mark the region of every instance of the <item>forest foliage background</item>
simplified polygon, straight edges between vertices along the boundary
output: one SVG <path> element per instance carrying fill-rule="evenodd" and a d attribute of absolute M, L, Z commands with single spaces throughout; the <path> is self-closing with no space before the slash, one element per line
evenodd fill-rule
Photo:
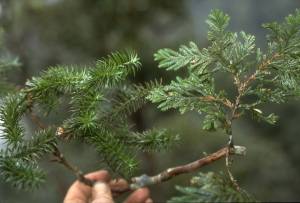
<path fill-rule="evenodd" d="M 266 45 L 265 35 L 267 31 L 261 28 L 262 23 L 281 20 L 300 6 L 300 2 L 293 0 L 275 0 L 271 2 L 267 0 L 177 0 L 173 1 L 147 0 L 31 0 L 0 0 L 0 19 L 1 25 L 5 31 L 5 43 L 10 53 L 18 57 L 22 65 L 17 69 L 9 72 L 8 77 L 10 81 L 20 86 L 24 85 L 25 81 L 51 65 L 62 64 L 87 64 L 116 50 L 131 48 L 138 52 L 143 65 L 141 70 L 132 81 L 138 83 L 158 78 L 168 81 L 174 78 L 174 73 L 163 71 L 157 68 L 157 64 L 153 59 L 153 53 L 159 49 L 167 47 L 177 49 L 179 45 L 195 40 L 200 47 L 204 47 L 208 44 L 206 38 L 207 28 L 205 21 L 211 9 L 219 8 L 231 16 L 230 30 L 237 31 L 243 30 L 256 36 L 259 48 L 265 49 Z M 274 126 L 255 122 L 250 119 L 244 119 L 235 123 L 234 128 L 236 133 L 235 140 L 236 144 L 248 146 L 248 153 L 246 157 L 236 158 L 233 165 L 233 172 L 241 186 L 261 200 L 275 201 L 300 200 L 300 185 L 300 160 L 299 153 L 300 111 L 299 102 L 285 104 L 266 106 L 265 111 L 277 113 L 280 117 L 279 122 Z M 198 158 L 204 152 L 211 152 L 223 146 L 227 138 L 221 133 L 208 133 L 201 130 L 201 122 L 203 118 L 196 113 L 190 113 L 182 116 L 175 112 L 160 113 L 154 105 L 148 105 L 132 116 L 132 122 L 137 130 L 142 130 L 154 127 L 169 128 L 173 131 L 182 135 L 182 143 L 171 151 L 158 154 L 139 154 L 143 164 L 140 173 L 154 174 L 170 166 L 186 163 Z M 12 188 L 8 184 L 0 183 L 0 202 L 19 202 L 24 199 L 28 202 L 60 202 L 65 194 L 67 189 L 74 179 L 73 175 L 59 165 L 45 161 L 42 166 L 50 172 L 46 183 L 38 191 L 30 192 L 18 191 Z M 77 165 L 87 172 L 93 169 L 102 168 L 96 155 L 87 146 L 75 142 L 63 148 L 66 155 Z M 163 184 L 152 187 L 153 199 L 157 201 L 164 201 L 176 193 L 173 185 L 182 184 L 187 184 L 192 174 L 176 178 Z M 223 169 L 224 163 L 220 161 L 204 169 L 218 172 Z M 46 119 L 53 121 L 64 116 L 63 108 Z M 25 119 L 27 133 L 33 131 L 34 127 Z M 231 81 L 222 81 L 225 87 Z"/>

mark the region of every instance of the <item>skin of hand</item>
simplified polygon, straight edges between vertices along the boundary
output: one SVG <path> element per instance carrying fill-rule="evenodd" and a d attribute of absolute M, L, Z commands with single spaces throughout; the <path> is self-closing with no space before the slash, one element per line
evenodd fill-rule
<path fill-rule="evenodd" d="M 78 181 L 74 182 L 69 189 L 64 199 L 64 203 L 114 203 L 113 197 L 111 192 L 111 188 L 116 188 L 120 189 L 128 186 L 128 183 L 124 179 L 114 180 L 110 181 L 110 176 L 108 172 L 104 170 L 93 172 L 85 175 L 85 177 L 98 182 L 92 187 L 87 186 L 82 183 Z M 124 203 L 154 203 L 150 198 L 150 191 L 146 188 L 141 188 L 131 193 L 127 198 Z"/>

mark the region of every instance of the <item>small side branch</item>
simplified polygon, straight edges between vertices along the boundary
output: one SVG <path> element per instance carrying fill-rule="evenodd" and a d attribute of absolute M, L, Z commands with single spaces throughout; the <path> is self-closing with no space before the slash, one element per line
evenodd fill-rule
<path fill-rule="evenodd" d="M 30 115 L 30 117 L 33 123 L 34 123 L 41 129 L 45 129 L 48 127 L 43 123 L 42 123 L 39 117 L 33 112 L 32 108 L 29 109 Z"/>
<path fill-rule="evenodd" d="M 227 107 L 231 109 L 232 107 L 233 109 L 234 104 L 231 104 L 233 103 L 229 100 L 225 98 L 217 98 L 213 96 L 209 95 L 210 96 L 203 96 L 198 98 L 202 101 L 211 102 L 217 102 L 222 104 Z"/>
<path fill-rule="evenodd" d="M 239 190 L 240 192 L 240 188 L 236 180 L 230 170 L 230 169 L 233 159 L 230 159 L 230 153 L 229 153 L 231 148 L 234 147 L 233 138 L 231 134 L 229 138 L 228 146 L 227 146 L 229 150 L 227 151 L 226 158 L 225 157 L 226 164 L 227 174 L 228 174 L 230 179 L 232 183 L 238 192 Z"/>

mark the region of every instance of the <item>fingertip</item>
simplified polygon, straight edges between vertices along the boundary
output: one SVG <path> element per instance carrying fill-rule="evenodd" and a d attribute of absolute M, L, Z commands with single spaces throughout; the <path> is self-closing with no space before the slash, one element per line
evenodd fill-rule
<path fill-rule="evenodd" d="M 113 179 L 115 180 L 111 180 L 109 183 L 109 187 L 110 186 L 112 190 L 121 190 L 127 188 L 128 188 L 128 184 L 126 180 L 122 179 Z"/>
<path fill-rule="evenodd" d="M 85 176 L 85 177 L 93 180 L 98 181 L 108 182 L 110 179 L 110 175 L 108 171 L 104 170 L 98 170 L 100 171 L 93 172 L 86 175 Z"/>
<path fill-rule="evenodd" d="M 77 180 L 77 181 L 74 182 L 68 190 L 64 202 L 70 203 L 73 202 L 87 202 L 88 199 L 92 193 L 92 188 L 88 186 Z M 108 171 L 104 170 L 98 170 L 100 171 L 93 172 L 86 175 L 85 176 L 85 177 L 94 181 L 96 181 L 109 182 L 110 178 Z M 110 191 L 109 189 L 109 193 L 110 195 Z"/>
<path fill-rule="evenodd" d="M 136 192 L 144 195 L 144 196 L 148 196 L 149 198 L 150 194 L 150 190 L 147 188 L 140 188 L 136 190 Z"/>
<path fill-rule="evenodd" d="M 125 202 L 126 203 L 144 203 L 148 198 L 149 200 L 150 194 L 150 192 L 148 188 L 141 188 L 139 189 L 138 189 L 129 196 Z"/>
<path fill-rule="evenodd" d="M 153 200 L 150 198 L 149 198 L 144 202 L 147 203 L 153 203 Z"/>

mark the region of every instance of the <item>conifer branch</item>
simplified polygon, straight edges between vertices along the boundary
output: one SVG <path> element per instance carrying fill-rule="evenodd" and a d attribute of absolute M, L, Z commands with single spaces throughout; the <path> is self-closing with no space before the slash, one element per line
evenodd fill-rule
<path fill-rule="evenodd" d="M 181 68 L 186 68 L 188 72 L 187 78 L 183 78 L 178 77 L 168 85 L 162 86 L 153 90 L 147 98 L 154 103 L 159 103 L 158 108 L 164 111 L 172 108 L 178 109 L 180 113 L 184 113 L 188 111 L 195 111 L 206 114 L 203 123 L 203 130 L 213 131 L 219 128 L 224 130 L 231 140 L 233 139 L 232 126 L 233 120 L 237 119 L 242 116 L 246 112 L 250 112 L 254 119 L 265 121 L 272 124 L 278 119 L 274 114 L 264 115 L 261 110 L 257 108 L 258 105 L 269 102 L 284 102 L 291 95 L 295 95 L 297 91 L 300 71 L 299 70 L 299 47 L 291 45 L 290 40 L 298 41 L 299 37 L 298 27 L 300 23 L 300 12 L 297 10 L 295 15 L 292 15 L 285 20 L 288 22 L 281 24 L 273 23 L 265 26 L 273 32 L 269 38 L 269 51 L 264 55 L 259 48 L 255 48 L 255 36 L 243 32 L 236 33 L 227 31 L 227 27 L 229 23 L 229 16 L 219 10 L 213 10 L 209 16 L 207 22 L 209 28 L 208 37 L 210 44 L 207 48 L 199 49 L 195 43 L 190 43 L 189 46 L 181 46 L 178 51 L 167 49 L 161 49 L 155 55 L 155 60 L 159 62 L 159 67 L 168 70 L 177 70 Z M 233 82 L 237 89 L 237 93 L 232 103 L 225 90 L 218 91 L 216 87 L 216 72 L 227 73 L 233 77 Z M 231 161 L 229 152 L 226 156 L 226 166 L 229 178 L 239 191 L 239 187 L 230 170 Z M 254 102 L 247 100 L 246 96 L 253 94 L 257 98 Z M 251 74 L 247 73 L 255 66 L 255 71 Z M 287 42 L 282 42 L 285 37 Z"/>

